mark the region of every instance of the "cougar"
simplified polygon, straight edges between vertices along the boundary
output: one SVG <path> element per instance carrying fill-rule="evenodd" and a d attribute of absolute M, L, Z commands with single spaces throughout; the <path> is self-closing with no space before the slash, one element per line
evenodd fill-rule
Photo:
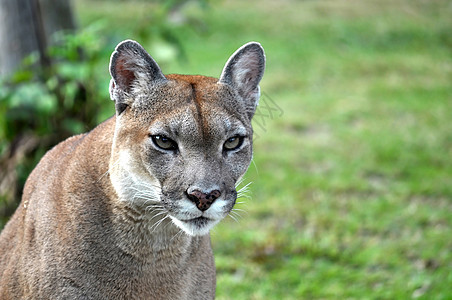
<path fill-rule="evenodd" d="M 260 93 L 259 84 L 265 68 L 265 55 L 260 43 L 251 42 L 242 46 L 228 60 L 219 79 L 197 75 L 164 75 L 154 59 L 135 41 L 128 40 L 120 43 L 112 54 L 110 62 L 110 95 L 115 104 L 115 115 L 88 133 L 71 137 L 50 150 L 42 159 L 27 180 L 20 205 L 0 235 L 0 299 L 211 299 L 215 297 L 216 273 L 209 232 L 211 228 L 230 213 L 237 199 L 236 186 L 246 171 L 252 158 L 252 132 L 251 120 L 256 109 Z"/>

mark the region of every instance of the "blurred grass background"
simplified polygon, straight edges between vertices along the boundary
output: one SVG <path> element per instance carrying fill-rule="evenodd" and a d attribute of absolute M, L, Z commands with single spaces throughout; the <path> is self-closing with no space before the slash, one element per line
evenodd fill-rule
<path fill-rule="evenodd" d="M 68 72 L 70 78 L 89 74 L 96 99 L 86 99 L 96 104 L 94 124 L 113 114 L 113 104 L 108 99 L 108 56 L 119 41 L 129 38 L 139 41 L 159 63 L 165 73 L 201 74 L 218 77 L 228 57 L 240 46 L 249 41 L 259 41 L 267 52 L 267 69 L 260 86 L 263 94 L 254 125 L 256 134 L 254 160 L 245 178 L 250 183 L 250 196 L 237 205 L 237 222 L 230 218 L 220 224 L 211 232 L 217 267 L 217 299 L 452 299 L 452 2 L 445 0 L 428 0 L 242 1 L 235 0 L 190 2 L 177 10 L 168 12 L 161 4 L 143 1 L 99 1 L 77 0 L 73 4 L 82 34 L 72 40 L 83 41 L 82 46 L 96 50 L 96 55 L 87 54 L 91 64 L 78 65 L 77 61 L 60 65 L 60 72 Z M 65 125 L 75 133 L 88 130 L 91 126 L 75 121 Z M 68 94 L 74 93 L 69 83 Z"/>

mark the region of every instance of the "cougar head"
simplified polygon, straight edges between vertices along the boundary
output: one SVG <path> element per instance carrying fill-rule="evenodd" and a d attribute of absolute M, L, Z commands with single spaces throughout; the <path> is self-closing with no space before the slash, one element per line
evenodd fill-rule
<path fill-rule="evenodd" d="M 263 75 L 265 64 L 265 55 L 260 44 L 252 42 L 240 47 L 228 60 L 219 79 L 204 76 L 176 75 L 164 75 L 157 64 L 141 45 L 134 41 L 128 40 L 119 44 L 111 56 L 110 67 L 110 95 L 116 106 L 116 125 L 110 161 L 110 178 L 119 200 L 142 210 L 152 216 L 170 217 L 174 224 L 190 235 L 204 235 L 231 211 L 237 199 L 236 184 L 246 171 L 252 158 L 252 133 L 251 120 L 259 99 L 259 83 Z"/>

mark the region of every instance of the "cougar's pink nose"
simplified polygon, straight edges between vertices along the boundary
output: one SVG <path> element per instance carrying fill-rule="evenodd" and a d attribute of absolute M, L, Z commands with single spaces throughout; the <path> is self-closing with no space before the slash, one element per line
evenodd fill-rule
<path fill-rule="evenodd" d="M 189 200 L 193 202 L 197 207 L 198 209 L 202 211 L 206 211 L 212 204 L 216 199 L 220 197 L 221 193 L 219 190 L 214 190 L 206 194 L 198 190 L 194 190 L 190 192 L 187 191 L 187 193 Z"/>

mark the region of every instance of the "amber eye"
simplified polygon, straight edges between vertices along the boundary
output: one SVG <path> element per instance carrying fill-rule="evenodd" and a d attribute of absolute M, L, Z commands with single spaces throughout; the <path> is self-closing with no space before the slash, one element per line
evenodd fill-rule
<path fill-rule="evenodd" d="M 166 137 L 162 135 L 155 135 L 151 136 L 153 143 L 159 148 L 165 150 L 178 150 L 177 143 L 171 139 Z"/>
<path fill-rule="evenodd" d="M 224 143 L 223 148 L 226 151 L 231 151 L 237 149 L 243 144 L 244 138 L 245 137 L 239 136 L 235 136 L 230 138 Z"/>

